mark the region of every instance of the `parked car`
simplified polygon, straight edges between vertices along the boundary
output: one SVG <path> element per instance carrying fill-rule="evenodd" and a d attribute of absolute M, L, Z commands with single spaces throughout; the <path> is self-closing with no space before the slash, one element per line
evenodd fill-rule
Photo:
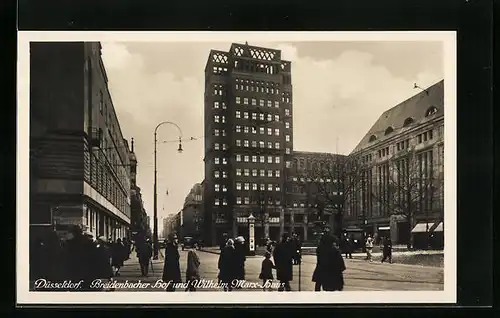
<path fill-rule="evenodd" d="M 348 237 L 352 239 L 352 241 L 353 247 L 355 251 L 363 250 L 364 247 L 363 234 L 362 230 L 357 228 L 353 229 L 349 228 L 344 230 L 344 234 L 347 234 Z"/>

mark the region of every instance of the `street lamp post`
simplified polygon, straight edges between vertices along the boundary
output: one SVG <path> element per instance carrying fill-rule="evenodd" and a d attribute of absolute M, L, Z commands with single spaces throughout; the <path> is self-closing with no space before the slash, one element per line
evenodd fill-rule
<path fill-rule="evenodd" d="M 247 219 L 248 219 L 249 233 L 249 254 L 250 256 L 254 256 L 255 254 L 255 218 L 250 211 L 250 214 Z"/>
<path fill-rule="evenodd" d="M 182 138 L 182 132 L 179 126 L 172 122 L 166 121 L 158 124 L 154 131 L 154 218 L 153 223 L 154 221 L 153 228 L 153 259 L 156 260 L 158 259 L 158 226 L 157 203 L 157 132 L 158 128 L 164 124 L 169 124 L 174 126 L 178 128 L 179 134 L 179 144 L 178 153 L 182 152 L 182 146 L 181 142 Z"/>

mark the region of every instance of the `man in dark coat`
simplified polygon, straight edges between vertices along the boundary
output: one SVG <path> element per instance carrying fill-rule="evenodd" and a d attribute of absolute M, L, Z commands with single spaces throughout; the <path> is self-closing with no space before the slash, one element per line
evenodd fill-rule
<path fill-rule="evenodd" d="M 386 237 L 383 242 L 383 257 L 381 261 L 383 263 L 387 258 L 392 265 L 392 242 L 390 238 L 391 237 Z"/>
<path fill-rule="evenodd" d="M 177 235 L 173 234 L 169 234 L 167 242 L 164 256 L 165 258 L 162 279 L 164 282 L 169 283 L 167 287 L 166 291 L 175 291 L 175 284 L 182 282 L 181 278 L 181 274 L 179 260 L 180 257 L 178 249 L 178 240 Z"/>
<path fill-rule="evenodd" d="M 83 234 L 83 230 L 80 226 L 76 225 L 71 227 L 69 233 L 69 239 L 64 243 L 65 265 L 66 269 L 65 272 L 67 277 L 66 279 L 76 282 L 83 280 L 83 282 L 79 291 L 90 291 L 94 290 L 90 286 L 92 281 L 95 279 L 97 270 L 94 261 L 95 249 L 96 247 L 93 241 Z"/>
<path fill-rule="evenodd" d="M 334 239 L 328 235 L 322 235 L 319 245 L 316 251 L 317 257 L 317 264 L 313 274 L 312 281 L 315 282 L 315 291 L 321 291 L 321 288 L 326 291 L 342 291 L 344 286 L 343 273 L 345 266 L 344 261 L 340 252 L 334 245 Z"/>
<path fill-rule="evenodd" d="M 348 258 L 352 259 L 353 243 L 352 238 L 351 238 L 346 234 L 344 234 L 342 241 L 342 250 L 345 254 L 346 259 Z"/>
<path fill-rule="evenodd" d="M 234 241 L 235 257 L 236 257 L 235 262 L 235 273 L 236 277 L 235 278 L 239 280 L 244 280 L 245 278 L 245 270 L 246 252 L 245 239 L 241 236 L 237 236 Z"/>
<path fill-rule="evenodd" d="M 274 250 L 273 256 L 275 263 L 277 275 L 277 278 L 280 282 L 280 286 L 277 291 L 291 291 L 290 283 L 293 279 L 293 258 L 294 252 L 293 247 L 290 243 L 290 237 L 286 233 L 282 235 L 282 239 L 276 246 Z"/>
<path fill-rule="evenodd" d="M 148 276 L 149 266 L 150 260 L 152 256 L 153 250 L 151 245 L 149 239 L 144 240 L 143 238 L 141 241 L 137 243 L 136 252 L 139 262 L 141 270 L 141 275 L 146 277 Z"/>
<path fill-rule="evenodd" d="M 232 282 L 236 277 L 235 271 L 236 267 L 237 257 L 235 252 L 234 243 L 233 239 L 228 239 L 225 247 L 221 251 L 218 262 L 218 266 L 219 272 L 218 277 L 221 283 L 225 284 L 224 287 L 224 291 L 232 291 Z"/>

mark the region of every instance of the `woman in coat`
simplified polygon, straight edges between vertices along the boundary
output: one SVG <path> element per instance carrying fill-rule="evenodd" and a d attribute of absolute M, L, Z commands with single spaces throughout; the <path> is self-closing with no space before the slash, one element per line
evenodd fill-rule
<path fill-rule="evenodd" d="M 313 274 L 312 281 L 315 282 L 315 291 L 321 291 L 321 288 L 326 291 L 339 291 L 343 290 L 344 285 L 343 272 L 346 268 L 343 258 L 339 250 L 333 245 L 334 241 L 332 237 L 328 235 L 322 236 L 318 247 L 316 251 L 317 255 L 317 264 Z"/>
<path fill-rule="evenodd" d="M 199 268 L 200 262 L 198 257 L 195 251 L 191 249 L 188 253 L 187 260 L 186 279 L 188 283 L 188 286 L 185 291 L 196 291 L 196 281 L 200 279 L 199 272 Z"/>
<path fill-rule="evenodd" d="M 221 283 L 225 284 L 224 287 L 224 291 L 232 291 L 232 282 L 236 276 L 236 272 L 235 274 L 236 269 L 237 259 L 234 246 L 234 241 L 231 239 L 227 239 L 226 246 L 222 249 L 219 257 L 218 264 L 219 273 L 218 277 Z"/>
<path fill-rule="evenodd" d="M 180 257 L 178 249 L 178 237 L 174 234 L 170 234 L 165 249 L 165 258 L 162 279 L 165 283 L 169 283 L 165 291 L 175 291 L 175 284 L 182 282 L 181 277 L 180 267 L 179 260 Z"/>

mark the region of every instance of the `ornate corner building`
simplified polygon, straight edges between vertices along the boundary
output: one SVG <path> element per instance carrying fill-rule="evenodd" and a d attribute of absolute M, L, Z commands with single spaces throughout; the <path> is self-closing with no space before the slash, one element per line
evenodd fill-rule
<path fill-rule="evenodd" d="M 281 51 L 244 44 L 232 44 L 228 52 L 212 50 L 209 55 L 205 70 L 205 155 L 204 159 L 205 167 L 204 195 L 205 213 L 205 241 L 213 244 L 225 233 L 232 235 L 247 235 L 247 217 L 252 213 L 256 218 L 256 238 L 276 237 L 284 231 L 285 190 L 283 186 L 286 179 L 287 169 L 291 164 L 293 140 L 291 62 L 281 60 Z"/>

